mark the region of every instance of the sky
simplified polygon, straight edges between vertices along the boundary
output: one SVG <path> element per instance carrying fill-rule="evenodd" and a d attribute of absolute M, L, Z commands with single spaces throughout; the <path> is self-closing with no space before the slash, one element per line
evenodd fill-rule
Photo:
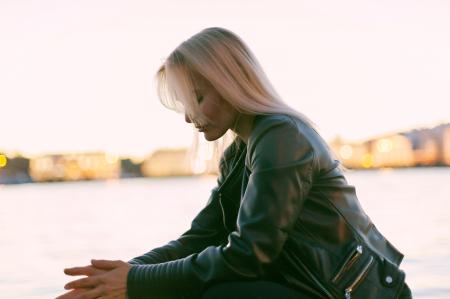
<path fill-rule="evenodd" d="M 224 1 L 206 0 L 184 1 L 42 0 L 38 1 L 0 0 L 0 151 L 16 151 L 29 156 L 58 152 L 101 151 L 130 156 L 143 156 L 158 148 L 190 146 L 193 134 L 192 125 L 185 123 L 183 116 L 163 107 L 157 97 L 154 78 L 155 72 L 174 48 L 192 35 L 207 27 L 223 27 L 234 31 L 249 45 L 278 92 L 287 103 L 305 114 L 317 124 L 323 137 L 329 141 L 338 135 L 347 140 L 354 141 L 419 127 L 429 127 L 450 121 L 450 1 L 408 0 L 369 1 L 365 0 L 249 1 L 232 0 Z"/>

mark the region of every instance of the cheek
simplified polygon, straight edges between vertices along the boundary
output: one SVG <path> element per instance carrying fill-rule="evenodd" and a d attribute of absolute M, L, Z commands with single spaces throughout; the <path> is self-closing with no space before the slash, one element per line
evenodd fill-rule
<path fill-rule="evenodd" d="M 216 104 L 218 103 L 207 101 L 209 102 L 205 102 L 201 107 L 201 110 L 204 115 L 211 121 L 214 123 L 217 122 L 219 117 L 220 117 L 221 111 L 220 105 Z"/>

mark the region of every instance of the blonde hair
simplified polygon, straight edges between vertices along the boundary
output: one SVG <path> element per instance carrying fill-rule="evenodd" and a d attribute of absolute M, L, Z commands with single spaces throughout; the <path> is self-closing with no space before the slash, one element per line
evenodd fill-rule
<path fill-rule="evenodd" d="M 302 113 L 292 108 L 283 101 L 270 82 L 258 61 L 249 48 L 240 37 L 229 30 L 217 27 L 211 27 L 203 30 L 182 43 L 172 52 L 159 69 L 156 75 L 158 96 L 164 106 L 175 111 L 185 113 L 191 118 L 195 115 L 202 115 L 197 113 L 199 108 L 195 93 L 195 76 L 203 78 L 231 105 L 240 113 L 253 115 L 260 114 L 286 114 L 299 118 L 317 132 L 317 125 Z M 233 141 L 237 141 L 236 135 L 229 129 L 230 133 L 214 142 L 215 163 L 219 162 L 217 157 L 221 155 L 225 147 L 229 142 L 229 136 Z M 198 149 L 198 131 L 194 139 L 194 153 Z M 197 119 L 199 124 L 204 124 L 205 119 Z M 330 149 L 330 153 L 334 155 Z"/>

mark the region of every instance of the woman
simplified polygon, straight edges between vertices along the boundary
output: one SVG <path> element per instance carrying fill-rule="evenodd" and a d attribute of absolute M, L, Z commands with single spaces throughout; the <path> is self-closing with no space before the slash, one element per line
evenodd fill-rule
<path fill-rule="evenodd" d="M 286 105 L 277 94 L 250 50 L 239 37 L 227 30 L 220 28 L 207 28 L 176 47 L 157 73 L 159 95 L 164 105 L 172 109 L 184 112 L 186 121 L 195 125 L 208 141 L 216 141 L 230 130 L 235 133 L 234 142 L 226 148 L 220 160 L 220 171 L 217 183 L 206 205 L 193 220 L 190 228 L 177 239 L 127 262 L 102 260 L 94 261 L 89 266 L 66 269 L 66 274 L 88 276 L 65 285 L 71 291 L 58 298 L 199 298 L 364 298 L 412 298 L 409 289 L 404 282 L 405 273 L 398 268 L 403 256 L 381 235 L 361 208 L 353 186 L 348 185 L 338 161 L 307 117 Z"/>

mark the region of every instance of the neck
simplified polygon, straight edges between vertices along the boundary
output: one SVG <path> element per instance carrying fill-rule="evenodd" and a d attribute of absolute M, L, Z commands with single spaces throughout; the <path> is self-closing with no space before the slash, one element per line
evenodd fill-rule
<path fill-rule="evenodd" d="M 252 130 L 254 115 L 251 115 L 239 113 L 236 120 L 232 130 L 235 132 L 244 143 L 248 143 L 247 142 Z"/>

